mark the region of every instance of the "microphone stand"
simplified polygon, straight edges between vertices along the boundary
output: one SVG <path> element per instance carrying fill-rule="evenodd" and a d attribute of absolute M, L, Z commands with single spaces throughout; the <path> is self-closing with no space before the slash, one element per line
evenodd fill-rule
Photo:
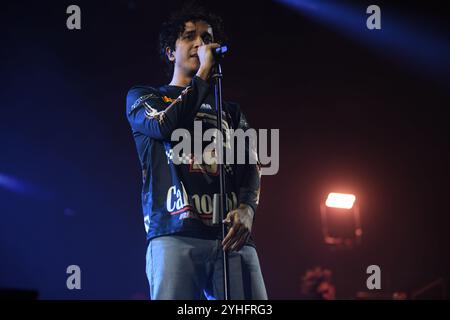
<path fill-rule="evenodd" d="M 221 57 L 217 57 L 212 77 L 214 80 L 215 101 L 217 117 L 217 129 L 222 135 L 220 135 L 216 138 L 217 144 L 218 165 L 220 189 L 220 194 L 214 194 L 213 205 L 213 225 L 221 225 L 222 235 L 222 241 L 226 235 L 226 225 L 222 222 L 225 218 L 225 214 L 227 212 L 227 203 L 225 179 L 224 165 L 223 164 L 224 158 L 222 121 L 223 117 L 222 112 L 223 108 L 222 91 L 222 77 L 223 79 L 222 69 L 219 61 Z M 229 264 L 228 254 L 222 247 L 223 263 L 223 278 L 224 300 L 229 300 Z"/>

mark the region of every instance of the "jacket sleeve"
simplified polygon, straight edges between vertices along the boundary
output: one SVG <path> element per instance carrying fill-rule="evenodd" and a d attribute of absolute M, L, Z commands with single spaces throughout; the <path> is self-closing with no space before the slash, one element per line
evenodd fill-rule
<path fill-rule="evenodd" d="M 158 140 L 170 140 L 172 132 L 181 126 L 182 122 L 188 121 L 192 122 L 203 101 L 209 92 L 209 84 L 200 78 L 195 76 L 189 85 L 183 91 L 179 97 L 175 100 L 166 108 L 162 107 L 159 97 L 156 90 L 149 87 L 136 86 L 130 89 L 127 95 L 126 112 L 127 118 L 132 129 L 145 135 Z"/>
<path fill-rule="evenodd" d="M 238 165 L 237 171 L 240 175 L 239 191 L 239 204 L 246 204 L 250 206 L 255 213 L 259 203 L 259 199 L 261 178 L 260 164 L 257 155 L 257 150 L 246 142 L 245 148 L 246 154 L 246 159 L 252 158 L 257 160 L 257 164 L 247 163 L 242 165 Z M 241 110 L 237 105 L 237 118 L 238 120 L 237 129 L 246 130 L 251 128 Z"/>

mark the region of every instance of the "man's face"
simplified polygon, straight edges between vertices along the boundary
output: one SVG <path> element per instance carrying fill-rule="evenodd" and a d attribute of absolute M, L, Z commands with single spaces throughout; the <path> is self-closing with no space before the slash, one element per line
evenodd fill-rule
<path fill-rule="evenodd" d="M 175 62 L 175 68 L 180 69 L 183 73 L 191 75 L 195 74 L 199 70 L 200 64 L 197 54 L 198 47 L 205 44 L 211 43 L 213 38 L 211 26 L 203 21 L 197 21 L 195 22 L 189 21 L 185 23 L 185 29 L 176 41 L 174 54 L 168 58 Z"/>

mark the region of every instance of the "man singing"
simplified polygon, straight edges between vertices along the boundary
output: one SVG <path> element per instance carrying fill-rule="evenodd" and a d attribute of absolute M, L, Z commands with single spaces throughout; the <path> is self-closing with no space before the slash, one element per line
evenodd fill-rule
<path fill-rule="evenodd" d="M 149 283 L 151 299 L 223 299 L 223 265 L 222 248 L 229 253 L 229 299 L 268 299 L 254 242 L 250 234 L 258 203 L 260 182 L 260 172 L 257 164 L 224 163 L 227 209 L 226 217 L 227 233 L 222 241 L 221 227 L 212 224 L 213 196 L 219 192 L 219 176 L 217 163 L 207 164 L 191 154 L 175 154 L 172 149 L 178 142 L 171 139 L 172 133 L 177 129 L 187 129 L 194 138 L 194 122 L 200 123 L 203 131 L 216 127 L 216 108 L 213 89 L 210 83 L 215 61 L 213 51 L 225 39 L 220 17 L 207 13 L 204 9 L 189 7 L 175 14 L 163 25 L 160 35 L 160 49 L 162 58 L 169 64 L 172 74 L 170 83 L 161 87 L 135 86 L 130 89 L 127 96 L 126 114 L 135 140 L 143 175 L 142 202 L 148 245 L 146 259 L 146 270 Z M 248 130 L 249 126 L 238 104 L 224 101 L 223 130 L 234 129 Z M 203 157 L 214 158 L 216 152 L 204 150 Z M 182 163 L 174 161 L 175 157 L 184 159 Z"/>

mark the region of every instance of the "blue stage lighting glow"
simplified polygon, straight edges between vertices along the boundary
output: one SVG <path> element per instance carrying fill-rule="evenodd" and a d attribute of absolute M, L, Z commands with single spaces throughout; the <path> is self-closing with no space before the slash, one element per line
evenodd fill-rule
<path fill-rule="evenodd" d="M 431 75 L 442 75 L 450 79 L 450 42 L 448 38 L 435 32 L 430 31 L 423 21 L 419 24 L 407 20 L 397 12 L 381 8 L 381 30 L 369 30 L 366 26 L 366 21 L 369 16 L 366 12 L 367 3 L 352 7 L 347 4 L 336 1 L 312 0 L 277 0 L 278 2 L 291 8 L 340 32 L 344 35 L 354 39 L 376 51 L 389 57 L 395 58 L 398 63 L 407 63 L 409 67 L 416 68 Z"/>

